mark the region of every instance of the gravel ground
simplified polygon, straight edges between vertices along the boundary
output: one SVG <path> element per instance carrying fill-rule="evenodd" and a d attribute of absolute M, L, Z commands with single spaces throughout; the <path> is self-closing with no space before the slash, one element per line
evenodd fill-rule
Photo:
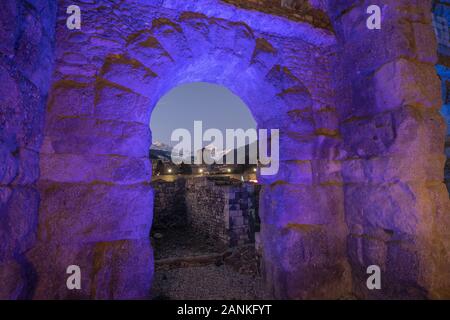
<path fill-rule="evenodd" d="M 215 241 L 213 239 L 209 239 L 187 228 L 177 229 L 167 230 L 159 232 L 162 237 L 158 239 L 152 238 L 155 255 L 156 260 L 171 258 L 191 256 L 199 256 L 221 252 L 225 249 Z"/>
<path fill-rule="evenodd" d="M 226 265 L 218 266 L 214 265 L 207 266 L 178 268 L 169 270 L 156 271 L 152 290 L 154 299 L 163 299 L 178 300 L 182 299 L 193 300 L 224 300 L 245 299 L 249 300 L 264 299 L 270 299 L 270 296 L 265 292 L 263 282 L 261 278 L 250 275 L 244 275 L 237 272 L 232 268 Z"/>
<path fill-rule="evenodd" d="M 157 237 L 153 234 L 152 240 L 155 251 L 155 259 L 156 267 L 152 293 L 154 299 L 167 299 L 176 300 L 180 299 L 195 300 L 221 299 L 225 300 L 242 299 L 250 300 L 271 298 L 265 293 L 263 281 L 259 274 L 258 264 L 254 247 L 250 245 L 231 249 L 223 247 L 213 240 L 205 237 L 187 228 L 161 231 Z M 203 257 L 201 263 L 197 262 L 199 257 Z M 227 250 L 228 254 L 223 255 L 224 250 Z M 218 254 L 223 258 L 217 258 Z M 167 259 L 171 260 L 168 264 Z M 164 261 L 165 263 L 157 263 Z"/>

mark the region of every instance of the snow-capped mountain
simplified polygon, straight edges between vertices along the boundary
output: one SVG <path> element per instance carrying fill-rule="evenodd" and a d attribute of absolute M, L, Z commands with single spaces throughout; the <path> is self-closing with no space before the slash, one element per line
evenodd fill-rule
<path fill-rule="evenodd" d="M 212 144 L 206 146 L 202 149 L 208 152 L 210 152 L 211 156 L 212 159 L 217 160 L 223 158 L 228 153 L 233 150 L 231 149 L 225 149 L 221 150 L 217 148 L 218 147 Z"/>
<path fill-rule="evenodd" d="M 154 141 L 151 146 L 150 151 L 150 158 L 154 160 L 157 160 L 168 161 L 172 162 L 172 152 L 175 148 L 172 146 L 159 141 Z M 185 157 L 189 157 L 192 155 L 188 154 L 190 155 L 185 155 Z"/>
<path fill-rule="evenodd" d="M 171 151 L 173 147 L 162 142 L 158 141 L 154 141 L 151 146 L 151 150 L 155 150 L 168 151 L 172 152 Z"/>

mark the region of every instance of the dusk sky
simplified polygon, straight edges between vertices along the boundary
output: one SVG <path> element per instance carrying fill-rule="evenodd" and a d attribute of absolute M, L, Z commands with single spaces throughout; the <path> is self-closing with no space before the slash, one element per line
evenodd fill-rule
<path fill-rule="evenodd" d="M 212 128 L 216 128 L 222 131 L 225 137 L 225 129 L 234 129 L 241 128 L 243 129 L 256 128 L 256 123 L 248 108 L 240 98 L 224 87 L 213 84 L 199 82 L 182 85 L 173 89 L 160 100 L 152 113 L 150 126 L 152 130 L 153 142 L 157 141 L 174 146 L 176 142 L 171 143 L 170 138 L 173 130 L 180 128 L 184 128 L 189 130 L 193 136 L 194 121 L 199 120 L 203 121 L 203 131 Z M 210 143 L 204 143 L 205 146 Z"/>

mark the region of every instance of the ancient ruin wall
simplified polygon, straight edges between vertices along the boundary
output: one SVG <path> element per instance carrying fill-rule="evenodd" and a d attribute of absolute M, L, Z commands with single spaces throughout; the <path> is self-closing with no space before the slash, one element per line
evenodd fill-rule
<path fill-rule="evenodd" d="M 36 243 L 39 197 L 36 185 L 39 174 L 39 152 L 42 140 L 45 107 L 53 64 L 55 34 L 56 4 L 53 0 L 33 1 L 20 1 L 9 0 L 1 2 L 0 17 L 0 189 L 0 299 L 20 299 L 31 298 L 36 281 L 32 265 L 24 254 Z"/>
<path fill-rule="evenodd" d="M 431 1 L 385 0 L 383 4 L 383 25 L 379 33 L 366 29 L 365 10 L 371 1 L 363 1 L 355 6 L 353 1 L 328 1 L 328 12 L 332 20 L 341 48 L 336 65 L 336 102 L 340 117 L 340 130 L 344 144 L 343 149 L 346 155 L 341 163 L 345 204 L 345 214 L 349 232 L 348 243 L 348 254 L 351 267 L 354 294 L 362 298 L 423 298 L 428 297 L 439 298 L 448 297 L 450 292 L 449 245 L 450 201 L 443 181 L 445 124 L 439 110 L 442 105 L 439 80 L 434 66 L 437 61 L 435 35 L 432 27 Z M 379 265 L 385 278 L 385 286 L 383 290 L 368 291 L 364 283 L 367 265 Z"/>
<path fill-rule="evenodd" d="M 189 225 L 198 231 L 220 242 L 227 247 L 231 247 L 254 242 L 255 226 L 257 222 L 258 208 L 257 199 L 258 187 L 250 183 L 234 183 L 210 180 L 206 178 L 194 179 L 187 179 L 186 192 L 186 197 L 187 213 Z"/>
<path fill-rule="evenodd" d="M 154 212 L 153 229 L 157 231 L 172 228 L 179 228 L 188 227 L 209 238 L 226 248 L 255 242 L 255 233 L 259 231 L 258 203 L 260 187 L 251 183 L 230 182 L 226 179 L 204 178 L 182 178 L 172 182 L 168 182 L 160 180 L 151 182 L 155 192 L 154 201 Z"/>
<path fill-rule="evenodd" d="M 259 236 L 260 229 L 259 206 L 259 200 L 260 186 L 252 183 L 244 183 L 244 184 L 231 187 L 228 193 L 228 205 L 225 209 L 225 212 L 228 217 L 227 219 L 228 223 L 227 227 L 229 235 L 228 240 L 231 246 L 241 245 L 251 243 L 255 243 L 255 237 Z"/>
<path fill-rule="evenodd" d="M 322 187 L 307 185 L 312 182 L 306 170 L 312 160 L 329 154 L 338 155 L 337 115 L 333 103 L 331 64 L 334 38 L 329 31 L 251 10 L 242 12 L 232 5 L 223 3 L 172 1 L 161 5 L 161 1 L 131 1 L 117 5 L 105 0 L 90 4 L 80 2 L 84 15 L 82 30 L 68 30 L 62 22 L 57 25 L 56 63 L 47 111 L 44 142 L 41 151 L 39 243 L 29 255 L 39 275 L 35 298 L 67 297 L 67 290 L 57 284 L 64 280 L 66 267 L 76 261 L 91 277 L 83 279 L 82 290 L 75 293 L 77 297 L 104 298 L 126 298 L 147 296 L 151 285 L 153 258 L 148 238 L 152 219 L 151 167 L 147 157 L 152 135 L 148 126 L 152 108 L 166 92 L 181 83 L 203 81 L 224 85 L 244 100 L 261 128 L 276 128 L 282 131 L 280 172 L 262 182 L 267 185 L 266 193 L 293 199 L 300 193 L 307 194 Z M 317 201 L 318 192 L 309 197 L 308 202 L 320 204 L 317 208 L 323 220 L 330 224 L 328 235 L 310 244 L 330 249 L 320 253 L 320 264 L 299 263 L 288 272 L 283 261 L 297 255 L 289 249 L 291 243 L 271 262 L 284 277 L 302 274 L 305 268 L 326 271 L 331 268 L 348 269 L 346 262 L 343 202 L 338 186 L 329 186 L 326 191 L 336 195 Z M 285 214 L 268 206 L 269 213 L 266 222 L 268 239 L 279 233 L 300 236 L 292 205 Z M 348 286 L 337 280 L 331 284 L 338 291 L 348 291 Z M 60 23 L 66 16 L 64 9 L 70 2 L 61 1 L 59 11 Z M 301 297 L 300 291 L 287 292 L 276 280 L 279 291 L 285 291 L 288 297 Z M 280 246 L 266 245 L 267 258 Z M 298 193 L 293 195 L 284 192 L 291 189 Z M 304 206 L 297 208 L 298 212 L 308 209 Z M 304 279 L 317 284 L 321 281 Z M 302 223 L 316 223 L 311 220 Z"/>
<path fill-rule="evenodd" d="M 35 64 L 34 53 L 51 51 L 51 20 L 38 19 L 38 11 L 50 17 L 54 2 L 47 1 L 27 19 L 20 18 L 30 7 L 17 10 L 16 1 L 9 1 L 0 21 L 7 21 L 2 35 L 2 69 L 6 106 L 15 105 L 17 109 L 2 114 L 2 149 L 2 185 L 1 228 L 6 240 L 1 242 L 2 282 L 2 295 L 17 299 L 24 292 L 37 298 L 134 298 L 147 296 L 151 285 L 153 259 L 148 239 L 151 223 L 152 194 L 148 156 L 151 134 L 148 127 L 151 108 L 165 92 L 179 84 L 194 81 L 207 81 L 225 85 L 247 103 L 260 127 L 281 129 L 281 162 L 278 176 L 260 180 L 264 185 L 261 196 L 262 240 L 266 279 L 276 298 L 343 297 L 352 292 L 362 298 L 391 297 L 440 298 L 449 297 L 450 204 L 443 180 L 445 126 L 438 110 L 442 104 L 434 65 L 436 60 L 430 1 L 383 0 L 383 32 L 365 28 L 365 11 L 371 1 L 313 1 L 329 16 L 334 32 L 292 19 L 270 15 L 261 10 L 239 9 L 231 3 L 208 1 L 118 1 L 58 1 L 55 72 L 47 106 L 44 143 L 40 149 L 39 205 L 33 184 L 37 177 L 36 162 L 39 146 L 34 147 L 44 113 L 37 101 L 44 96 L 40 83 L 46 83 L 45 72 L 33 72 L 49 63 Z M 76 261 L 90 277 L 83 277 L 82 292 L 68 293 L 65 286 L 67 266 Z M 379 264 L 385 277 L 383 290 L 369 292 L 365 286 L 367 265 Z M 82 30 L 72 32 L 65 27 L 66 7 L 78 3 L 84 12 Z M 25 265 L 32 267 L 36 286 L 26 290 L 22 276 Z M 19 183 L 14 172 L 21 165 L 26 178 Z M 33 233 L 37 226 L 38 243 L 33 247 Z M 36 38 L 36 30 L 46 30 Z"/>
<path fill-rule="evenodd" d="M 215 239 L 225 245 L 229 243 L 227 228 L 229 224 L 225 215 L 225 209 L 228 205 L 228 187 L 216 187 L 215 183 L 206 179 L 194 179 L 196 178 L 187 180 L 186 191 L 186 206 L 189 225 L 197 232 Z"/>
<path fill-rule="evenodd" d="M 152 186 L 154 190 L 154 201 L 153 230 L 162 230 L 172 228 L 185 228 L 188 222 L 186 208 L 186 180 L 181 178 L 172 182 L 168 182 L 163 180 L 152 181 Z"/>

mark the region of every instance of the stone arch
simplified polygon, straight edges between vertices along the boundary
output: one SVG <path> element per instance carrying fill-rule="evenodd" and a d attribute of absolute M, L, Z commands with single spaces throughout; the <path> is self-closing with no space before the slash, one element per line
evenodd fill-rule
<path fill-rule="evenodd" d="M 337 298 L 353 293 L 359 298 L 445 298 L 449 296 L 449 199 L 442 180 L 444 125 L 437 109 L 442 106 L 434 67 L 436 56 L 429 1 L 387 1 L 383 6 L 383 31 L 370 31 L 364 26 L 367 2 L 312 0 L 306 13 L 281 10 L 273 1 L 248 4 L 237 0 L 206 0 L 188 1 L 134 0 L 115 3 L 100 1 L 83 1 L 83 28 L 71 31 L 65 27 L 67 1 L 45 1 L 38 6 L 12 1 L 1 14 L 12 32 L 1 33 L 5 54 L 0 59 L 5 101 L 10 105 L 2 115 L 0 161 L 1 195 L 0 199 L 2 247 L 0 251 L 0 296 L 8 298 L 129 298 L 146 296 L 151 278 L 151 249 L 143 238 L 150 225 L 138 223 L 150 214 L 142 208 L 151 205 L 151 191 L 145 183 L 149 171 L 142 159 L 143 140 L 135 137 L 149 137 L 147 120 L 152 98 L 102 77 L 107 70 L 107 56 L 114 63 L 125 59 L 122 72 L 141 73 L 143 83 L 151 83 L 167 65 L 161 61 L 147 70 L 123 53 L 142 30 L 156 38 L 164 50 L 209 60 L 210 29 L 247 33 L 240 20 L 250 26 L 257 53 L 234 52 L 250 58 L 256 68 L 245 70 L 251 81 L 278 70 L 277 65 L 287 67 L 311 94 L 314 135 L 302 135 L 288 130 L 282 137 L 285 158 L 283 175 L 268 181 L 262 196 L 265 224 L 265 272 L 269 283 L 277 297 L 296 298 L 324 297 Z M 65 286 L 67 266 L 76 262 L 83 268 L 82 292 L 68 292 Z M 385 281 L 382 290 L 368 291 L 365 283 L 368 264 L 379 264 Z M 307 129 L 312 116 L 296 106 L 294 97 L 289 115 Z M 302 89 L 293 89 L 255 106 L 267 110 Z M 203 69 L 199 58 L 195 64 L 186 64 L 180 75 Z M 185 41 L 174 42 L 183 31 L 185 20 L 193 31 Z M 215 44 L 224 50 L 227 42 L 216 33 Z M 238 70 L 223 59 L 231 52 L 222 51 L 222 65 Z M 178 66 L 167 56 L 172 69 L 165 72 L 169 77 Z M 254 90 L 256 102 L 264 91 Z M 259 82 L 248 82 L 248 88 L 258 87 Z M 151 41 L 145 44 L 150 49 L 156 46 Z M 41 128 L 46 115 L 45 133 Z M 165 90 L 151 87 L 149 92 Z"/>
<path fill-rule="evenodd" d="M 203 81 L 223 85 L 229 89 L 247 104 L 260 128 L 279 129 L 283 137 L 280 142 L 281 167 L 278 175 L 261 179 L 266 186 L 263 194 L 281 201 L 285 198 L 311 192 L 304 185 L 312 183 L 309 161 L 329 147 L 324 141 L 330 138 L 316 130 L 312 95 L 299 78 L 285 65 L 279 51 L 269 40 L 257 35 L 245 23 L 233 22 L 184 11 L 176 18 L 155 18 L 149 27 L 130 32 L 121 43 L 105 50 L 95 57 L 96 65 L 93 77 L 64 76 L 55 82 L 51 90 L 40 163 L 41 173 L 39 185 L 42 197 L 38 229 L 39 243 L 29 255 L 40 275 L 35 297 L 47 297 L 50 293 L 57 297 L 68 297 L 65 288 L 58 285 L 58 280 L 44 276 L 50 265 L 38 258 L 43 249 L 51 256 L 62 282 L 64 266 L 78 262 L 89 276 L 84 278 L 83 289 L 73 294 L 77 297 L 104 298 L 132 298 L 148 296 L 152 275 L 152 253 L 148 238 L 151 226 L 152 205 L 151 170 L 147 157 L 151 139 L 149 126 L 152 109 L 163 95 L 174 87 L 187 82 Z M 290 269 L 300 274 L 295 265 L 299 258 L 292 256 L 289 250 L 276 251 L 271 237 L 293 232 L 301 234 L 291 241 L 291 246 L 301 240 L 304 225 L 312 221 L 303 221 L 299 224 L 289 216 L 289 208 L 278 217 L 273 204 L 267 204 L 263 233 L 268 277 L 278 297 L 293 297 L 303 295 L 296 288 L 287 293 L 282 293 L 289 284 L 277 278 L 290 276 L 281 262 L 291 258 Z M 77 104 L 72 108 L 63 108 L 67 98 Z M 324 242 L 325 247 L 336 240 L 331 237 Z M 291 174 L 299 167 L 306 171 L 299 174 Z M 60 49 L 63 60 L 69 54 Z M 304 264 L 300 266 L 301 270 L 312 267 Z M 274 254 L 278 260 L 271 260 Z"/>

